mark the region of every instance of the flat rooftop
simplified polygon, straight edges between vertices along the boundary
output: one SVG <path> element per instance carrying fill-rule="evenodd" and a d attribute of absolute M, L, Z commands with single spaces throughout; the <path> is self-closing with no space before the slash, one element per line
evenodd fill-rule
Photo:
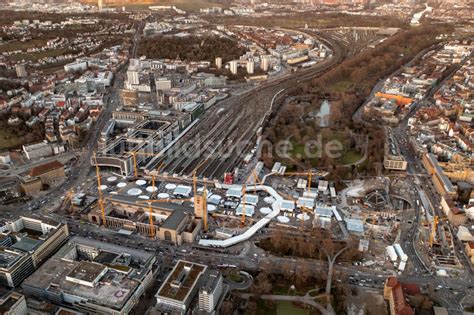
<path fill-rule="evenodd" d="M 144 263 L 150 260 L 154 257 L 154 254 L 149 252 L 128 247 L 100 241 L 92 239 L 82 237 L 78 236 L 75 236 L 69 240 L 69 243 L 78 244 L 76 245 L 86 246 L 97 249 L 101 251 L 105 251 L 119 255 L 124 253 L 130 255 L 136 259 L 140 259 Z"/>
<path fill-rule="evenodd" d="M 31 251 L 35 249 L 41 244 L 43 243 L 43 242 L 39 240 L 26 237 L 23 237 L 21 240 L 15 243 L 10 247 L 17 249 L 18 249 L 22 251 L 27 252 Z"/>
<path fill-rule="evenodd" d="M 183 220 L 185 220 L 187 213 L 181 210 L 175 210 L 168 216 L 160 227 L 161 228 L 167 229 L 176 230 Z"/>
<path fill-rule="evenodd" d="M 23 286 L 27 286 L 46 291 L 53 291 L 57 293 L 61 292 L 87 299 L 92 303 L 120 310 L 132 295 L 139 285 L 138 281 L 128 279 L 126 275 L 113 270 L 107 271 L 98 284 L 93 287 L 82 285 L 78 283 L 67 281 L 66 278 L 71 273 L 79 277 L 79 271 L 75 270 L 80 267 L 82 262 L 65 260 L 53 257 L 46 262 L 35 272 L 23 282 Z M 89 278 L 86 272 L 83 277 Z M 87 269 L 92 273 L 94 271 Z"/>
<path fill-rule="evenodd" d="M 4 248 L 0 248 L 0 268 L 8 268 L 12 266 L 23 257 L 24 257 L 28 254 L 26 253 L 12 250 L 8 250 Z"/>
<path fill-rule="evenodd" d="M 81 261 L 66 277 L 73 278 L 79 280 L 88 282 L 92 282 L 98 278 L 98 276 L 107 268 L 104 265 L 97 263 L 85 261 Z"/>
<path fill-rule="evenodd" d="M 185 300 L 195 286 L 196 286 L 200 276 L 202 274 L 207 270 L 207 266 L 182 260 L 179 260 L 155 296 L 158 297 L 181 301 L 181 302 Z"/>

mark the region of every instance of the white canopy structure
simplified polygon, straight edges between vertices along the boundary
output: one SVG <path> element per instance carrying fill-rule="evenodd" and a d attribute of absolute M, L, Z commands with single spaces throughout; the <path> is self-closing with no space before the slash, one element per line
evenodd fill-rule
<path fill-rule="evenodd" d="M 249 239 L 259 230 L 269 223 L 272 219 L 276 217 L 280 214 L 281 204 L 283 199 L 272 187 L 263 185 L 257 185 L 255 186 L 247 186 L 247 190 L 252 191 L 254 190 L 259 191 L 264 191 L 270 194 L 275 200 L 272 204 L 272 212 L 267 215 L 263 218 L 254 224 L 243 233 L 224 240 L 217 240 L 201 239 L 198 244 L 202 246 L 217 247 L 228 247 Z"/>
<path fill-rule="evenodd" d="M 245 216 L 250 217 L 251 217 L 254 215 L 255 211 L 255 207 L 251 205 L 245 204 L 245 208 L 242 203 L 240 204 L 239 204 L 235 211 L 236 213 L 236 215 L 242 215 L 242 214 L 245 210 Z"/>
<path fill-rule="evenodd" d="M 173 194 L 176 196 L 189 197 L 192 191 L 192 187 L 190 186 L 179 185 L 174 189 Z"/>
<path fill-rule="evenodd" d="M 169 190 L 173 190 L 176 189 L 177 186 L 174 184 L 170 183 L 165 185 L 165 189 Z"/>
<path fill-rule="evenodd" d="M 142 190 L 137 188 L 132 188 L 127 191 L 127 194 L 133 196 L 137 196 L 142 194 Z"/>
<path fill-rule="evenodd" d="M 287 223 L 291 220 L 288 217 L 280 215 L 280 216 L 277 217 L 277 220 L 281 223 Z"/>
<path fill-rule="evenodd" d="M 242 187 L 238 185 L 234 185 L 229 188 L 226 193 L 226 197 L 241 198 L 242 196 Z"/>
<path fill-rule="evenodd" d="M 147 186 L 146 189 L 146 191 L 152 193 L 156 191 L 157 191 L 158 188 L 153 186 Z"/>
<path fill-rule="evenodd" d="M 260 213 L 265 214 L 263 215 L 267 215 L 272 212 L 272 209 L 267 207 L 263 207 L 259 209 Z"/>

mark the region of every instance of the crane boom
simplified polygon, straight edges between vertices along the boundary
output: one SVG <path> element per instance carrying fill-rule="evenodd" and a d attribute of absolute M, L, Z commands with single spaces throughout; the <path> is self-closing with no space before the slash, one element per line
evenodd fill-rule
<path fill-rule="evenodd" d="M 96 168 L 97 185 L 99 197 L 99 206 L 101 210 L 101 214 L 102 222 L 104 226 L 106 225 L 105 210 L 103 202 L 103 197 L 102 192 L 100 188 L 101 186 L 101 179 L 100 170 L 97 161 L 96 157 L 96 153 L 94 151 L 93 156 Z"/>

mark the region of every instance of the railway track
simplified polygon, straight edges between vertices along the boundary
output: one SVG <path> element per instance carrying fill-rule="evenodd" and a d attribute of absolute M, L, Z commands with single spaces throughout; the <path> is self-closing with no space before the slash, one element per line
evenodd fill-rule
<path fill-rule="evenodd" d="M 199 177 L 212 179 L 221 178 L 225 172 L 232 171 L 242 160 L 243 156 L 251 150 L 255 143 L 258 129 L 267 127 L 275 108 L 270 108 L 274 96 L 279 93 L 273 102 L 277 105 L 289 94 L 297 90 L 300 83 L 313 79 L 328 71 L 343 61 L 348 53 L 348 48 L 328 36 L 317 32 L 311 32 L 312 36 L 316 37 L 333 50 L 333 57 L 322 62 L 317 67 L 300 70 L 284 77 L 267 82 L 245 94 L 231 97 L 224 100 L 210 109 L 200 121 L 168 151 L 152 165 L 155 169 L 158 165 L 163 165 L 161 171 L 169 174 L 192 175 L 195 170 Z M 181 153 L 179 149 L 187 148 Z M 287 93 L 280 93 L 283 89 Z"/>

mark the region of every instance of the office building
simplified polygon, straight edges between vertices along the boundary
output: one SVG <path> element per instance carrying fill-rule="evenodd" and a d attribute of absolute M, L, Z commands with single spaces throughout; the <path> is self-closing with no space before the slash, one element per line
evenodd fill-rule
<path fill-rule="evenodd" d="M 132 308 L 136 305 L 146 289 L 152 284 L 153 278 L 152 267 L 155 261 L 154 255 L 143 251 L 121 246 L 80 237 L 74 237 L 34 273 L 23 282 L 22 287 L 26 294 L 42 300 L 46 300 L 58 305 L 66 306 L 80 312 L 92 314 L 129 314 Z"/>
<path fill-rule="evenodd" d="M 236 60 L 234 60 L 229 62 L 230 72 L 235 75 L 236 75 L 238 71 L 238 61 Z"/>
<path fill-rule="evenodd" d="M 165 77 L 160 77 L 155 80 L 156 90 L 159 91 L 167 91 L 172 89 L 172 80 Z"/>
<path fill-rule="evenodd" d="M 384 287 L 384 291 L 383 293 L 384 299 L 388 301 L 389 305 L 390 315 L 413 315 L 414 312 L 410 305 L 406 301 L 406 297 L 401 284 L 396 277 L 389 277 L 386 281 Z"/>
<path fill-rule="evenodd" d="M 139 75 L 138 71 L 132 70 L 128 70 L 127 73 L 127 80 L 130 85 L 137 85 L 141 82 L 139 80 Z"/>
<path fill-rule="evenodd" d="M 27 72 L 24 64 L 20 64 L 15 66 L 16 74 L 18 78 L 23 78 L 28 76 L 28 74 Z"/>
<path fill-rule="evenodd" d="M 178 314 L 185 314 L 188 310 L 199 289 L 199 283 L 203 274 L 206 272 L 208 266 L 187 261 L 179 260 L 162 285 L 155 296 L 157 301 L 156 307 L 159 311 L 166 312 L 170 312 Z"/>
<path fill-rule="evenodd" d="M 22 217 L 13 221 L 4 222 L 0 228 L 0 232 L 3 239 L 2 243 L 8 245 L 0 249 L 0 284 L 10 287 L 16 287 L 28 276 L 46 259 L 58 249 L 65 241 L 69 234 L 68 230 L 66 225 L 51 220 L 39 219 L 28 217 Z M 5 242 L 6 237 L 10 239 L 10 242 Z"/>
<path fill-rule="evenodd" d="M 35 159 L 43 157 L 47 157 L 53 155 L 53 150 L 51 145 L 47 143 L 43 142 L 39 142 L 37 143 L 28 145 L 24 145 L 23 144 L 22 149 L 25 155 L 28 160 Z"/>
<path fill-rule="evenodd" d="M 32 178 L 37 177 L 41 180 L 42 184 L 50 184 L 65 177 L 64 165 L 58 161 L 53 161 L 48 163 L 42 164 L 31 169 L 28 175 Z"/>
<path fill-rule="evenodd" d="M 249 60 L 248 62 L 247 60 L 246 69 L 248 74 L 253 74 L 254 72 L 254 62 L 253 60 Z"/>
<path fill-rule="evenodd" d="M 270 57 L 268 56 L 262 56 L 261 59 L 261 68 L 263 71 L 267 71 L 269 70 L 270 62 Z"/>
<path fill-rule="evenodd" d="M 199 290 L 199 302 L 198 306 L 199 310 L 203 311 L 210 314 L 214 313 L 219 302 L 222 296 L 223 290 L 223 278 L 220 272 L 216 270 L 212 270 L 207 272 L 203 278 L 202 283 Z"/>
<path fill-rule="evenodd" d="M 221 57 L 217 57 L 215 60 L 215 64 L 217 69 L 221 69 L 222 67 L 222 59 Z"/>
<path fill-rule="evenodd" d="M 17 292 L 11 291 L 7 291 L 0 294 L 0 314 L 5 315 L 27 315 L 27 306 L 25 297 L 21 294 Z"/>
<path fill-rule="evenodd" d="M 446 175 L 440 165 L 435 155 L 431 153 L 427 153 L 422 156 L 422 161 L 423 165 L 427 171 L 431 176 L 432 181 L 438 193 L 442 196 L 449 199 L 457 199 L 457 192 L 450 180 Z"/>
<path fill-rule="evenodd" d="M 407 167 L 407 162 L 403 155 L 401 154 L 397 143 L 394 138 L 393 134 L 388 130 L 384 147 L 384 157 L 383 164 L 385 169 L 390 170 L 394 170 L 405 171 Z"/>

